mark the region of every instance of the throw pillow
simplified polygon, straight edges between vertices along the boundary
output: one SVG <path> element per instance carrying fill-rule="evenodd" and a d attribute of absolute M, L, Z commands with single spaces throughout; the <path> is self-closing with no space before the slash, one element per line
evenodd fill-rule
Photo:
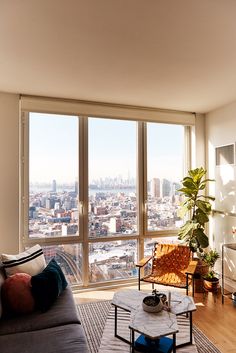
<path fill-rule="evenodd" d="M 4 282 L 2 286 L 2 296 L 4 305 L 4 309 L 6 312 L 6 314 L 12 313 L 19 314 L 26 314 L 31 312 L 34 310 L 35 304 L 34 299 L 32 295 L 31 288 L 31 275 L 24 273 L 17 273 L 7 278 Z"/>
<path fill-rule="evenodd" d="M 35 299 L 36 307 L 42 311 L 47 311 L 61 293 L 67 286 L 67 282 L 63 273 L 60 267 L 57 263 L 55 259 L 52 259 L 44 270 L 40 273 L 38 275 L 32 276 L 31 281 L 32 289 L 32 293 Z"/>
<path fill-rule="evenodd" d="M 23 252 L 16 255 L 3 254 L 1 255 L 1 259 L 5 269 L 7 277 L 16 273 L 27 273 L 32 276 L 33 275 L 35 275 L 39 273 L 45 268 L 46 264 L 44 256 L 42 249 L 39 245 L 36 245 L 32 247 Z"/>

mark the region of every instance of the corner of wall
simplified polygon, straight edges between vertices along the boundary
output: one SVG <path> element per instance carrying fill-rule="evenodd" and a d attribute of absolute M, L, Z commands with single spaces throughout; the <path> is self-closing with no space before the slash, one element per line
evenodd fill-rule
<path fill-rule="evenodd" d="M 1 171 L 0 178 L 1 184 L 0 221 L 1 236 L 0 239 L 0 252 L 17 253 L 19 249 L 19 95 L 0 92 L 0 149 Z"/>

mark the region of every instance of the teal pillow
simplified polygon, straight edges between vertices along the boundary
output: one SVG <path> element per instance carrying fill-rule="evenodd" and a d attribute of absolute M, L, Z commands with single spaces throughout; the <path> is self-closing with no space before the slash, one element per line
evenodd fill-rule
<path fill-rule="evenodd" d="M 42 311 L 47 311 L 57 298 L 67 286 L 67 282 L 63 273 L 60 267 L 54 258 L 53 258 L 42 272 L 36 275 L 32 276 L 31 281 L 32 289 L 32 293 L 35 300 L 36 307 Z"/>

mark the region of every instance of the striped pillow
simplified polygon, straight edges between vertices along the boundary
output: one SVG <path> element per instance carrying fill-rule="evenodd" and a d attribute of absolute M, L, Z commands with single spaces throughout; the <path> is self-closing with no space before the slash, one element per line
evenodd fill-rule
<path fill-rule="evenodd" d="M 37 274 L 43 271 L 46 266 L 44 255 L 42 249 L 40 245 L 36 245 L 23 252 L 16 255 L 2 254 L 1 258 L 7 277 L 17 273 L 26 273 L 32 276 Z"/>

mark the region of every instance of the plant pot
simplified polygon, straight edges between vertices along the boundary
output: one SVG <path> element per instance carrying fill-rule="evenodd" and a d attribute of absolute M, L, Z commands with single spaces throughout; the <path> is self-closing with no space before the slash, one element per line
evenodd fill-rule
<path fill-rule="evenodd" d="M 152 313 L 159 312 L 162 310 L 163 306 L 162 300 L 157 296 L 148 296 L 143 299 L 142 306 L 144 311 Z"/>
<path fill-rule="evenodd" d="M 197 258 L 193 260 L 197 260 L 198 262 L 194 276 L 194 280 L 195 290 L 196 293 L 203 293 L 204 291 L 203 281 L 203 277 L 209 272 L 209 266 L 203 261 Z"/>
<path fill-rule="evenodd" d="M 205 279 L 204 277 L 203 282 L 203 286 L 205 291 L 210 292 L 217 292 L 219 287 L 219 279 L 215 277 L 211 279 Z"/>

